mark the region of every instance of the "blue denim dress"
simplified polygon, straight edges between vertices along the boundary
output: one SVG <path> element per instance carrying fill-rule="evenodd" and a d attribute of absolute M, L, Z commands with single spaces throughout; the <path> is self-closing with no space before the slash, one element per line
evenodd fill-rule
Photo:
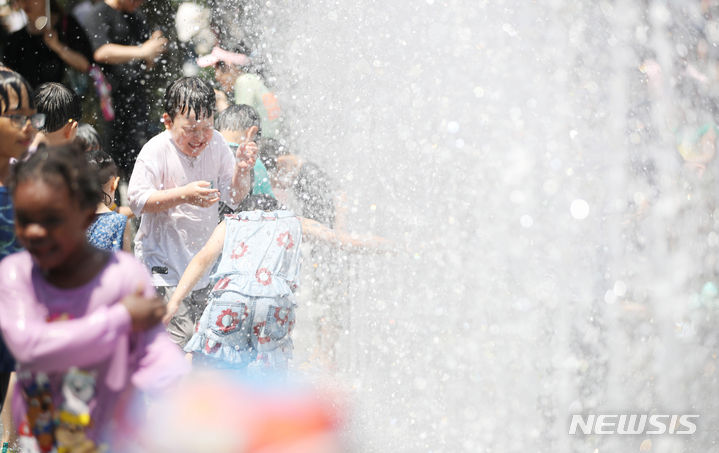
<path fill-rule="evenodd" d="M 254 367 L 275 370 L 285 369 L 292 352 L 292 342 L 290 337 L 295 321 L 295 300 L 293 292 L 297 285 L 301 258 L 300 249 L 302 232 L 299 220 L 291 211 L 280 210 L 271 212 L 257 211 L 244 212 L 226 216 L 226 231 L 221 259 L 213 278 L 216 282 L 209 296 L 208 303 L 198 324 L 197 331 L 185 347 L 185 351 L 199 353 L 209 362 L 218 367 L 237 368 Z"/>

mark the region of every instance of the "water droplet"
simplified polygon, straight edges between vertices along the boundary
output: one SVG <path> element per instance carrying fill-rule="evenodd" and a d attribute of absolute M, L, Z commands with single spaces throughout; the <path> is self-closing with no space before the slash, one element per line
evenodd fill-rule
<path fill-rule="evenodd" d="M 627 288 L 626 284 L 623 281 L 619 280 L 615 282 L 613 289 L 614 294 L 618 297 L 622 297 L 625 296 Z"/>
<path fill-rule="evenodd" d="M 570 210 L 572 217 L 578 220 L 583 220 L 588 216 L 589 212 L 589 204 L 585 200 L 581 199 L 576 199 L 571 203 Z"/>

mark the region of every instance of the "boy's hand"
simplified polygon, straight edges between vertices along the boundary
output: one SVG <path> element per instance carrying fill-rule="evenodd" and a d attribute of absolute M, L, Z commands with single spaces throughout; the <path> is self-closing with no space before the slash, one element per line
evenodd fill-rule
<path fill-rule="evenodd" d="M 121 302 L 125 307 L 130 315 L 133 332 L 139 332 L 148 330 L 158 324 L 162 319 L 165 314 L 166 310 L 164 302 L 161 298 L 157 297 L 149 299 L 143 296 L 143 291 L 142 287 L 138 287 L 134 293 L 123 298 Z"/>
<path fill-rule="evenodd" d="M 216 203 L 220 200 L 220 195 L 218 190 L 214 188 L 211 188 L 211 183 L 206 181 L 196 181 L 190 183 L 183 187 L 184 191 L 182 198 L 188 203 L 197 206 L 204 207 L 208 207 Z"/>
<path fill-rule="evenodd" d="M 156 30 L 147 41 L 144 42 L 141 46 L 142 58 L 149 69 L 154 65 L 155 61 L 165 50 L 168 40 L 163 35 L 162 31 Z"/>
<path fill-rule="evenodd" d="M 258 148 L 256 143 L 252 139 L 253 132 L 251 127 L 237 149 L 236 158 L 236 165 L 240 170 L 245 171 L 249 170 L 254 167 L 258 153 Z"/>

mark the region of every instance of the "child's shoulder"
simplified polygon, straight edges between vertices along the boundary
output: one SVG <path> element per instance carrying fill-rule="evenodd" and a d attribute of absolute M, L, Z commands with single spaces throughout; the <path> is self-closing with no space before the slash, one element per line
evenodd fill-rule
<path fill-rule="evenodd" d="M 33 264 L 31 255 L 25 250 L 8 255 L 0 260 L 0 279 L 2 282 L 2 286 L 13 285 L 23 285 L 32 280 L 32 272 Z"/>
<path fill-rule="evenodd" d="M 154 136 L 148 140 L 142 148 L 138 157 L 139 160 L 142 157 L 146 157 L 149 155 L 153 155 L 165 153 L 170 150 L 172 145 L 171 136 L 168 131 L 164 131 Z"/>

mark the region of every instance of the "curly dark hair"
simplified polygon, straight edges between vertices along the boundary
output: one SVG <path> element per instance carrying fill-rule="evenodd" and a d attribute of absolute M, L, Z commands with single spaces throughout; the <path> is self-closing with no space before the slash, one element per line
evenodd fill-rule
<path fill-rule="evenodd" d="M 61 184 L 67 187 L 71 199 L 76 200 L 82 209 L 95 208 L 102 199 L 102 188 L 96 171 L 92 169 L 85 154 L 78 145 L 74 143 L 56 147 L 43 147 L 32 153 L 26 154 L 24 158 L 13 167 L 9 184 L 10 193 L 14 194 L 18 185 L 26 181 L 39 179 L 50 184 Z"/>

